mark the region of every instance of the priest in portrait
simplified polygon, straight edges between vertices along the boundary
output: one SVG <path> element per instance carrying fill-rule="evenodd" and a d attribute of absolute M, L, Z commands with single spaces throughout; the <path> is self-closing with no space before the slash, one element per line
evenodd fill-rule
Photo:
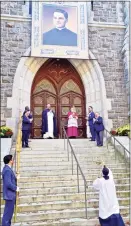
<path fill-rule="evenodd" d="M 51 105 L 49 104 L 47 104 L 47 108 L 42 112 L 42 135 L 44 139 L 51 139 L 57 136 L 56 120 L 55 114 L 51 108 Z"/>
<path fill-rule="evenodd" d="M 68 21 L 68 14 L 65 10 L 61 9 L 56 9 L 53 14 L 53 20 L 54 28 L 43 34 L 43 45 L 50 45 L 67 46 L 77 46 L 77 34 L 66 28 L 66 25 Z"/>

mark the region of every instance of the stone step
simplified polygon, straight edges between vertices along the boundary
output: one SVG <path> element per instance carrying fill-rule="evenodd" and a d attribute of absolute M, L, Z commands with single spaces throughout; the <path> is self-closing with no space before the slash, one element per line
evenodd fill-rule
<path fill-rule="evenodd" d="M 72 218 L 74 219 L 64 219 L 54 220 L 56 221 L 52 220 L 46 220 L 46 222 L 42 221 L 36 222 L 28 222 L 28 223 L 26 222 L 16 223 L 11 226 L 81 226 L 79 225 L 86 226 L 94 226 L 98 225 L 100 226 L 99 223 L 98 218 L 90 219 L 86 220 L 88 219 L 76 218 Z M 125 223 L 128 222 L 129 222 L 129 217 L 124 217 L 123 219 Z"/>
<path fill-rule="evenodd" d="M 50 153 L 51 154 L 65 154 L 67 153 L 67 149 L 57 148 L 30 148 L 27 149 L 25 148 L 22 149 L 22 154 L 26 154 L 24 155 L 31 153 L 29 154 L 33 154 L 32 155 L 37 153 L 40 154 L 44 154 L 42 153 L 46 154 Z M 102 148 L 95 146 L 97 147 L 93 147 L 93 152 L 94 154 L 98 154 L 98 151 L 100 155 L 101 154 L 106 153 L 104 154 L 110 153 L 114 153 L 114 149 L 111 148 L 107 151 L 106 147 L 102 147 Z M 74 148 L 74 152 L 77 153 L 84 154 L 88 154 L 86 153 L 92 154 L 92 147 L 87 147 L 85 148 Z M 70 150 L 69 148 L 69 152 L 71 152 Z"/>
<path fill-rule="evenodd" d="M 63 159 L 61 159 L 57 158 L 54 162 L 54 157 L 53 159 L 49 158 L 51 159 L 43 159 L 39 160 L 39 159 L 32 158 L 32 160 L 31 158 L 29 162 L 28 159 L 21 159 L 20 164 L 20 166 L 24 166 L 24 165 L 26 166 L 39 165 L 37 164 L 42 165 L 66 165 L 71 164 L 71 158 L 69 162 L 67 158 Z M 86 165 L 88 164 L 91 168 L 92 165 L 92 168 L 97 167 L 101 167 L 96 164 L 96 161 L 101 161 L 103 158 L 98 157 L 93 159 L 92 162 L 90 159 L 84 158 L 82 159 L 77 156 L 78 161 L 81 167 L 81 165 Z M 124 161 L 120 160 L 113 158 L 115 159 L 109 159 L 111 160 L 105 159 L 105 161 L 103 162 L 109 166 L 123 164 L 123 166 L 129 166 L 129 164 L 125 164 L 124 158 L 123 160 Z M 75 164 L 76 164 L 75 160 L 74 163 Z"/>
<path fill-rule="evenodd" d="M 45 220 L 65 219 L 76 218 L 76 215 L 79 218 L 85 218 L 85 209 L 81 209 L 83 208 L 75 210 L 73 209 L 67 209 L 60 211 L 56 210 L 50 211 L 42 211 L 35 213 L 36 212 L 26 214 L 22 213 L 18 213 L 17 218 L 17 222 L 25 222 L 40 221 Z M 87 208 L 88 213 L 88 217 L 89 219 L 98 216 L 98 208 Z M 125 216 L 129 215 L 129 207 L 122 207 L 124 206 L 120 207 L 121 212 L 122 216 L 123 216 L 127 217 Z"/>
<path fill-rule="evenodd" d="M 25 204 L 35 203 L 46 202 L 63 201 L 70 201 L 68 200 L 77 201 L 75 200 L 79 201 L 84 200 L 85 196 L 85 194 L 83 193 L 78 193 L 78 191 L 75 193 L 71 193 L 57 194 L 53 194 L 49 195 L 49 194 L 38 195 L 34 195 L 30 194 L 23 196 L 20 194 L 18 202 L 20 204 Z M 119 200 L 120 198 L 124 200 L 127 198 L 129 199 L 130 193 L 130 191 L 117 191 L 117 196 Z M 87 192 L 87 199 L 88 201 L 96 199 L 98 200 L 99 196 L 98 192 Z M 4 201 L 2 198 L 1 203 L 3 206 Z"/>
<path fill-rule="evenodd" d="M 39 166 L 43 166 L 43 165 L 45 166 L 52 167 L 56 167 L 67 166 L 65 167 L 71 166 L 71 162 L 66 161 L 60 162 L 38 162 L 40 163 L 33 161 L 35 162 L 30 162 L 28 163 L 28 167 L 37 167 L 39 163 Z M 103 168 L 95 163 L 97 162 L 88 162 L 84 161 L 84 162 L 79 161 L 80 166 L 84 167 L 85 168 L 99 168 L 97 169 Z M 117 163 L 113 162 L 115 163 L 109 163 L 109 164 L 107 163 L 109 168 L 115 168 L 122 167 L 126 167 L 126 164 L 121 162 L 122 163 Z M 21 168 L 26 167 L 27 167 L 27 163 L 25 162 L 21 162 L 20 166 Z M 75 161 L 74 164 L 75 165 L 76 165 Z M 128 165 L 127 167 L 129 167 Z"/>
<path fill-rule="evenodd" d="M 34 203 L 26 204 L 28 203 L 18 205 L 18 213 L 34 212 L 45 211 L 59 210 L 70 209 L 80 209 L 85 207 L 85 203 L 84 199 L 79 201 L 76 200 L 72 201 L 73 200 L 62 201 L 44 202 L 41 201 L 40 203 Z M 88 200 L 87 203 L 88 208 L 98 208 L 99 206 L 99 200 Z M 126 199 L 119 199 L 119 205 L 124 207 L 125 206 L 129 206 L 129 198 L 124 198 Z M 3 213 L 4 207 L 5 206 L 1 206 L 1 213 Z"/>
<path fill-rule="evenodd" d="M 72 173 L 71 166 L 68 166 L 68 170 L 66 166 L 60 167 L 60 166 L 56 168 L 57 167 L 51 167 L 53 168 L 46 166 L 38 166 L 36 167 L 21 167 L 20 169 L 21 175 L 25 176 L 23 174 L 23 173 L 27 172 L 28 169 L 28 173 L 33 173 L 35 175 L 39 175 L 39 173 L 45 173 L 45 175 L 61 175 L 61 174 L 65 175 L 69 174 L 70 175 Z M 96 174 L 98 174 L 96 175 L 100 174 L 100 170 L 98 169 L 86 169 L 82 168 L 82 169 L 86 176 L 86 174 Z M 112 172 L 115 173 L 126 173 L 126 169 L 124 168 L 111 168 Z M 76 166 L 74 166 L 74 172 L 76 175 Z"/>
<path fill-rule="evenodd" d="M 65 186 L 61 187 L 53 187 L 49 188 L 51 187 L 46 188 L 48 187 L 38 188 L 36 187 L 30 188 L 30 185 L 29 188 L 22 189 L 21 187 L 20 194 L 21 196 L 25 195 L 29 195 L 33 194 L 31 195 L 42 194 L 54 194 L 75 193 L 76 191 L 76 194 L 78 190 L 77 186 L 71 186 L 67 187 L 69 186 L 63 187 Z M 123 191 L 128 191 L 130 186 L 129 184 L 121 185 L 117 185 L 116 183 L 116 190 L 118 191 L 125 190 Z M 92 192 L 94 191 L 93 186 L 88 186 L 87 192 L 88 190 L 88 192 Z M 84 192 L 84 186 L 80 186 L 80 192 Z"/>
<path fill-rule="evenodd" d="M 62 170 L 61 171 L 59 170 L 52 171 L 54 170 L 50 171 L 30 171 L 32 170 L 28 171 L 28 176 L 30 177 L 49 176 L 59 176 L 57 177 L 62 176 L 69 176 L 67 175 L 71 176 L 72 175 L 72 171 L 70 170 L 64 170 L 66 171 Z M 121 172 L 121 178 L 123 174 L 125 176 L 127 177 L 128 176 L 129 176 L 128 172 L 127 172 L 127 176 L 126 175 L 126 171 L 125 168 L 123 172 L 123 170 L 118 171 L 120 170 L 116 170 L 114 171 L 113 169 L 113 176 L 116 172 L 116 175 L 118 172 L 119 176 Z M 93 176 L 89 174 L 91 174 L 91 170 L 88 170 L 88 172 L 84 172 L 85 177 L 90 179 Z M 26 177 L 27 175 L 27 171 L 25 170 L 26 171 L 21 171 L 20 169 L 20 175 L 21 173 L 22 177 Z M 95 175 L 95 178 L 99 176 L 98 175 L 100 171 L 98 170 L 95 171 L 97 172 L 92 172 L 93 175 Z M 76 175 L 76 171 L 74 169 L 74 175 Z"/>
<path fill-rule="evenodd" d="M 21 189 L 28 188 L 44 188 L 42 187 L 46 188 L 57 187 L 55 186 L 60 187 L 78 186 L 77 185 L 77 180 L 68 181 L 64 181 L 60 180 L 61 181 L 56 181 L 44 182 L 46 181 L 38 182 L 33 182 L 35 183 L 29 182 L 27 179 L 26 183 L 21 183 L 20 181 L 19 186 Z M 130 183 L 130 179 L 129 178 L 126 178 L 122 179 L 117 179 L 115 180 L 115 184 L 125 185 Z M 93 181 L 91 180 L 87 180 L 87 186 L 92 185 L 93 183 Z M 82 187 L 84 183 L 84 182 L 81 178 L 79 181 L 79 183 Z"/>
<path fill-rule="evenodd" d="M 24 152 L 26 153 L 21 153 L 21 157 L 22 159 L 30 157 L 33 158 L 57 158 L 58 156 L 59 160 L 61 158 L 67 158 L 67 153 L 55 153 L 57 152 L 51 153 L 43 153 L 45 152 L 41 153 L 38 153 L 36 152 L 32 154 L 29 153 L 31 152 Z M 115 157 L 114 153 L 99 153 L 101 154 L 97 153 L 90 153 L 86 152 L 88 153 L 76 153 L 76 156 L 83 158 L 85 157 L 89 158 L 94 157 L 96 157 L 101 156 L 98 158 L 103 157 L 109 157 L 107 158 Z M 71 158 L 71 153 L 70 156 Z"/>
<path fill-rule="evenodd" d="M 50 162 L 54 161 L 52 162 L 56 161 L 58 162 L 63 161 L 67 161 L 68 159 L 69 158 L 65 155 L 64 157 L 60 157 L 59 155 L 53 156 L 49 155 L 51 156 L 47 156 L 41 155 L 43 156 L 35 155 L 32 156 L 28 155 L 30 156 L 25 156 L 21 155 L 21 162 L 23 162 L 23 161 L 28 163 L 30 158 L 31 163 L 33 161 L 41 162 L 42 161 L 48 161 L 48 162 L 52 161 Z M 115 156 L 114 155 L 112 156 L 107 155 L 109 156 L 102 155 L 101 158 L 99 155 L 87 156 L 89 155 L 85 156 L 81 156 L 81 158 L 78 154 L 77 157 L 77 158 L 81 160 L 81 161 L 85 160 L 84 161 L 92 162 L 91 161 L 103 160 L 107 162 L 111 163 L 112 160 L 115 160 Z M 71 157 L 70 160 L 71 162 Z"/>
<path fill-rule="evenodd" d="M 65 175 L 55 176 L 40 176 L 34 177 L 36 176 L 29 177 L 25 176 L 24 178 L 23 175 L 20 178 L 20 182 L 22 183 L 26 183 L 27 181 L 30 182 L 48 182 L 53 181 L 51 182 L 56 181 L 70 181 L 68 180 L 73 181 L 71 180 L 75 181 L 77 180 L 77 176 L 75 175 L 67 175 L 63 176 Z M 114 173 L 113 175 L 114 179 L 120 179 L 121 181 L 121 178 L 124 178 L 128 180 L 128 179 L 130 176 L 130 174 L 128 173 Z M 86 175 L 86 179 L 88 180 L 92 180 L 92 181 L 96 179 L 98 175 L 99 174 L 89 174 L 91 175 Z M 81 180 L 81 175 L 80 178 Z"/>
<path fill-rule="evenodd" d="M 47 170 L 45 171 L 57 170 L 55 171 L 62 170 L 67 171 L 72 169 L 72 165 L 70 161 L 67 165 L 48 165 L 42 164 L 44 165 L 38 165 L 26 166 L 20 165 L 20 171 L 26 171 L 24 170 L 28 171 L 33 170 L 31 171 L 38 170 L 44 170 L 42 171 Z M 90 171 L 97 172 L 101 170 L 101 167 L 99 166 L 94 165 L 93 170 L 91 166 L 89 168 L 88 164 L 83 164 L 85 165 L 81 165 L 82 170 L 87 171 L 87 172 Z M 122 166 L 118 165 L 119 166 L 115 165 L 113 167 L 109 167 L 115 171 L 113 172 L 120 170 L 120 172 L 125 172 L 126 170 L 125 166 L 127 166 L 123 164 Z M 74 163 L 73 167 L 76 172 L 77 167 L 78 166 Z"/>

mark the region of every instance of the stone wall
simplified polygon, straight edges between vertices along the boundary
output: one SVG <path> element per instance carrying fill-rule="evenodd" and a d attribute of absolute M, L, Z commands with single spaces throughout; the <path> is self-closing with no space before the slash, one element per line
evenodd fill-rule
<path fill-rule="evenodd" d="M 94 24 L 89 26 L 89 47 L 97 59 L 103 73 L 105 81 L 107 96 L 107 98 L 111 99 L 112 105 L 112 109 L 109 113 L 109 118 L 113 120 L 113 126 L 116 127 L 127 122 L 127 99 L 125 94 L 124 77 L 124 67 L 121 52 L 124 40 L 124 36 L 125 30 L 119 26 L 118 22 L 123 15 L 121 8 L 123 3 L 117 7 L 119 3 L 113 2 L 94 2 L 93 14 L 90 15 L 93 16 L 92 20 Z M 30 37 L 31 39 L 31 20 L 27 19 L 22 21 L 19 16 L 27 14 L 27 8 L 24 4 L 24 1 L 16 2 L 1 2 L 1 8 L 2 14 L 6 14 L 10 16 L 9 17 L 2 19 L 1 28 L 2 30 L 1 35 L 2 47 L 1 60 L 2 68 L 1 91 L 1 100 L 2 98 L 1 110 L 2 122 L 5 123 L 5 119 L 12 116 L 12 109 L 7 109 L 7 98 L 12 96 L 12 87 L 15 73 L 19 62 L 22 56 L 31 44 Z M 116 23 L 116 27 L 106 26 L 109 23 Z M 98 22 L 103 23 L 102 27 L 97 26 Z M 18 18 L 12 19 L 11 20 L 11 16 L 18 16 Z"/>
<path fill-rule="evenodd" d="M 94 17 L 94 21 L 101 22 L 115 22 L 113 23 L 117 22 L 117 11 L 116 4 L 115 0 L 114 2 L 105 2 L 107 1 L 103 2 L 105 1 L 102 2 L 98 1 L 94 1 L 93 4 Z"/>
<path fill-rule="evenodd" d="M 16 15 L 23 16 L 23 8 L 25 4 L 24 5 L 24 1 L 4 1 L 6 2 L 1 2 L 1 14 L 3 14 Z"/>
<path fill-rule="evenodd" d="M 129 2 L 125 2 L 124 13 L 124 19 L 126 27 L 124 34 L 124 39 L 122 51 L 123 58 L 124 68 L 124 76 L 126 91 L 128 98 L 128 114 L 130 114 L 130 92 L 129 88 L 130 90 L 129 83 Z"/>
<path fill-rule="evenodd" d="M 124 38 L 124 29 L 110 28 L 102 28 L 90 27 L 89 30 L 89 47 L 96 57 L 97 58 L 104 76 L 105 84 L 106 86 L 107 98 L 110 98 L 112 102 L 112 109 L 109 113 L 109 118 L 114 120 L 113 121 L 113 126 L 116 127 L 122 124 L 127 122 L 127 99 L 125 91 L 124 76 L 123 77 L 124 73 L 123 61 L 121 52 L 123 44 Z"/>
<path fill-rule="evenodd" d="M 1 96 L 2 100 L 1 105 L 1 113 L 5 112 L 4 118 L 5 117 L 11 117 L 11 109 L 6 109 L 7 103 L 7 97 L 13 96 L 12 95 L 12 88 L 15 72 L 21 57 L 22 57 L 24 53 L 29 47 L 31 43 L 31 22 L 7 21 L 3 20 L 2 22 L 1 20 L 1 31 L 2 29 L 1 36 L 1 43 L 2 41 L 1 49 L 1 62 L 2 68 L 1 73 L 2 77 L 1 82 Z"/>

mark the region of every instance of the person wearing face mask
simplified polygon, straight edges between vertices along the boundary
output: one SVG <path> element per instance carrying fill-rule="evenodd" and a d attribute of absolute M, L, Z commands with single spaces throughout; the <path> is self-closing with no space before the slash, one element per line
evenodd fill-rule
<path fill-rule="evenodd" d="M 99 113 L 97 112 L 96 111 L 95 116 L 94 126 L 96 138 L 97 144 L 97 146 L 103 146 L 103 137 L 104 129 L 103 120 Z"/>
<path fill-rule="evenodd" d="M 108 168 L 104 165 L 101 174 L 102 172 L 102 177 L 97 178 L 93 183 L 93 188 L 99 192 L 99 221 L 101 226 L 125 226 L 125 225 L 122 218 L 120 214 L 119 205 L 116 194 L 116 189 L 115 184 L 113 179 L 113 175 L 110 169 Z"/>
<path fill-rule="evenodd" d="M 22 117 L 22 145 L 23 149 L 24 147 L 28 148 L 29 146 L 28 145 L 28 141 L 30 133 L 30 129 L 33 118 L 29 118 L 30 112 L 28 109 L 27 111 L 25 111 Z"/>
<path fill-rule="evenodd" d="M 70 112 L 68 112 L 68 123 L 67 134 L 69 138 L 74 138 L 78 137 L 78 115 L 77 115 L 75 107 L 74 106 L 72 107 Z"/>
<path fill-rule="evenodd" d="M 54 28 L 47 32 L 43 34 L 43 45 L 50 45 L 67 46 L 77 46 L 77 34 L 66 28 L 66 25 L 68 21 L 68 14 L 65 10 L 61 9 L 56 9 L 53 14 L 53 20 Z"/>

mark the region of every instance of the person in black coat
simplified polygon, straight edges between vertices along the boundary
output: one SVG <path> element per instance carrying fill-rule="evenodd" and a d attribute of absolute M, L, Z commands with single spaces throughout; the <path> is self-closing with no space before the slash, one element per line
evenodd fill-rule
<path fill-rule="evenodd" d="M 30 147 L 28 145 L 28 141 L 29 137 L 31 124 L 33 119 L 31 118 L 32 119 L 29 118 L 30 112 L 31 111 L 24 111 L 22 118 L 22 147 Z"/>
<path fill-rule="evenodd" d="M 33 122 L 33 116 L 31 112 L 29 107 L 27 106 L 26 106 L 24 111 L 23 114 L 24 115 L 26 111 L 30 111 L 30 113 L 28 117 L 30 120 L 31 118 Z M 31 134 L 32 121 L 30 125 L 30 129 L 29 138 Z M 23 117 L 23 116 L 22 115 L 22 117 Z"/>
<path fill-rule="evenodd" d="M 100 113 L 95 113 L 95 118 L 94 127 L 96 136 L 97 146 L 103 146 L 103 136 L 104 132 L 103 134 L 104 130 L 103 119 L 99 114 Z"/>

